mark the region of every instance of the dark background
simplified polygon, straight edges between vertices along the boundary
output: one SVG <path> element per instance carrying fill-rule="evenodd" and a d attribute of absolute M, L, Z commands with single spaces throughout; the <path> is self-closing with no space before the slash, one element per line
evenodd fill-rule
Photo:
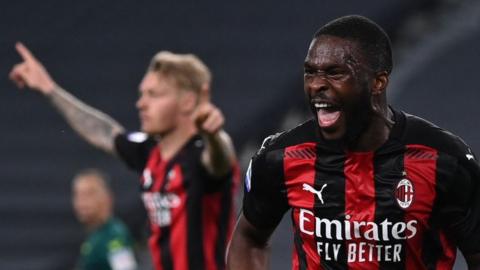
<path fill-rule="evenodd" d="M 70 181 L 75 172 L 85 167 L 98 167 L 113 175 L 117 214 L 125 220 L 139 240 L 144 239 L 146 234 L 145 215 L 138 195 L 137 176 L 125 168 L 122 163 L 90 147 L 75 134 L 41 95 L 27 90 L 17 90 L 7 77 L 12 66 L 20 60 L 14 50 L 14 42 L 22 41 L 33 50 L 59 84 L 81 99 L 107 113 L 131 130 L 138 129 L 139 123 L 134 103 L 137 97 L 137 87 L 152 56 L 161 49 L 181 53 L 196 53 L 213 71 L 213 100 L 223 111 L 227 119 L 226 129 L 233 137 L 243 166 L 265 136 L 293 126 L 308 117 L 304 104 L 302 80 L 303 60 L 312 35 L 319 26 L 341 15 L 358 14 L 370 17 L 386 29 L 394 42 L 395 66 L 389 90 L 390 102 L 398 108 L 422 116 L 462 136 L 477 153 L 480 149 L 480 130 L 476 116 L 480 113 L 477 63 L 480 58 L 479 4 L 474 1 L 395 0 L 341 1 L 197 1 L 35 1 L 4 1 L 0 6 L 0 139 L 0 269 L 72 269 L 84 232 L 73 216 L 70 199 Z M 287 222 L 277 230 L 273 242 L 272 269 L 290 269 L 291 225 Z"/>

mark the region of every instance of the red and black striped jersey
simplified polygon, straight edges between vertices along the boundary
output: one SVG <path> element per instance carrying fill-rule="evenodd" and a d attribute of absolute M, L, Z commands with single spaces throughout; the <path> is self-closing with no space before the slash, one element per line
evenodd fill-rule
<path fill-rule="evenodd" d="M 140 133 L 120 134 L 115 140 L 116 150 L 128 166 L 141 174 L 141 186 L 142 198 L 149 217 L 151 232 L 149 243 L 155 270 L 221 270 L 225 268 L 224 254 L 232 230 L 234 219 L 233 213 L 234 189 L 239 175 L 237 166 L 226 176 L 221 179 L 217 179 L 210 175 L 201 163 L 201 154 L 204 148 L 204 143 L 200 135 L 195 136 L 185 144 L 181 150 L 170 160 L 162 159 L 161 151 L 154 139 L 148 139 Z"/>
<path fill-rule="evenodd" d="M 475 254 L 480 252 L 480 169 L 471 151 L 460 138 L 420 118 L 400 112 L 394 112 L 395 122 L 387 141 L 374 152 L 347 152 L 336 142 L 322 139 L 315 120 L 311 120 L 289 131 L 267 138 L 258 152 L 252 159 L 246 176 L 243 212 L 248 221 L 259 228 L 273 228 L 278 224 L 286 211 L 290 209 L 294 232 L 293 269 L 452 269 L 458 246 L 464 254 Z"/>

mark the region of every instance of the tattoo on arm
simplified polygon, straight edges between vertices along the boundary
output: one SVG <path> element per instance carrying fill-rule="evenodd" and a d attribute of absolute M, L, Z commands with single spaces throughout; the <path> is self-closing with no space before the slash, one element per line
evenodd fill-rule
<path fill-rule="evenodd" d="M 114 146 L 114 142 L 115 136 L 125 131 L 124 128 L 112 118 L 104 113 L 84 103 L 66 91 L 59 87 L 58 87 L 48 96 L 53 105 L 65 119 L 70 126 L 83 138 L 92 145 L 110 154 L 116 154 Z"/>

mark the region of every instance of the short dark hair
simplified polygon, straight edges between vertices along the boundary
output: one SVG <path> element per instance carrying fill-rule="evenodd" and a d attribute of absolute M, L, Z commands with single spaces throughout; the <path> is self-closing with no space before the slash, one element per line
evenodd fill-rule
<path fill-rule="evenodd" d="M 83 169 L 76 173 L 73 179 L 72 183 L 75 183 L 79 179 L 83 177 L 86 177 L 91 176 L 96 177 L 103 186 L 108 193 L 111 193 L 112 191 L 111 185 L 112 183 L 111 179 L 109 175 L 103 171 L 97 168 L 85 168 L 87 169 Z"/>
<path fill-rule="evenodd" d="M 390 74 L 393 67 L 391 44 L 389 37 L 381 27 L 371 20 L 365 17 L 357 15 L 348 15 L 336 19 L 330 22 L 318 29 L 314 36 L 314 39 L 324 35 L 334 36 L 350 40 L 356 42 L 365 55 L 370 66 L 375 72 L 386 71 Z"/>

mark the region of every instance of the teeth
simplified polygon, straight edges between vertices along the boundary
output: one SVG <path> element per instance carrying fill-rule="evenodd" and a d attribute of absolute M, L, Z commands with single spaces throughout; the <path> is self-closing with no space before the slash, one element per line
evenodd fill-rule
<path fill-rule="evenodd" d="M 331 107 L 329 104 L 325 103 L 316 103 L 314 104 L 315 108 L 316 108 L 318 109 Z"/>

